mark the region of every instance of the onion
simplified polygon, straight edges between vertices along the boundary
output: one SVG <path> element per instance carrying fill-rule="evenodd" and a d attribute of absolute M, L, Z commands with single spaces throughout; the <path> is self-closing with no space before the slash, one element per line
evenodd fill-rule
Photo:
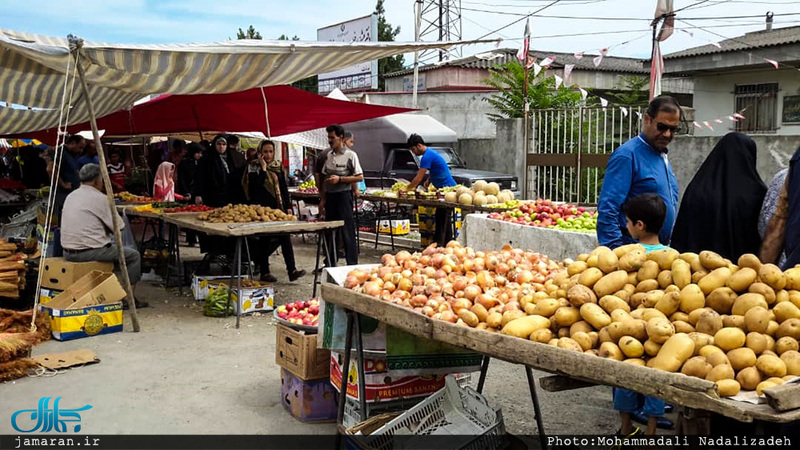
<path fill-rule="evenodd" d="M 456 257 L 460 260 L 461 260 L 465 257 L 466 253 L 466 250 L 461 247 L 459 247 L 454 249 L 453 254 Z"/>
<path fill-rule="evenodd" d="M 424 285 L 426 281 L 426 277 L 424 275 L 420 274 L 415 274 L 410 276 L 411 281 L 414 286 L 420 286 Z"/>
<path fill-rule="evenodd" d="M 398 284 L 397 285 L 397 286 L 400 290 L 410 292 L 413 286 L 413 285 L 410 279 L 406 278 L 402 278 Z"/>
<path fill-rule="evenodd" d="M 345 287 L 350 289 L 354 288 L 360 284 L 358 278 L 352 275 L 348 275 L 345 280 Z"/>
<path fill-rule="evenodd" d="M 530 283 L 534 278 L 534 276 L 532 272 L 528 270 L 523 270 L 519 272 L 518 272 L 515 279 L 516 282 L 521 284 L 526 283 Z"/>
<path fill-rule="evenodd" d="M 436 269 L 432 267 L 425 267 L 422 271 L 423 274 L 429 278 L 434 278 L 436 274 Z"/>
<path fill-rule="evenodd" d="M 435 278 L 438 279 L 446 278 L 448 274 L 448 273 L 444 271 L 446 270 L 440 269 L 435 272 Z"/>
<path fill-rule="evenodd" d="M 490 272 L 486 271 L 482 271 L 477 274 L 476 282 L 482 290 L 486 291 L 486 290 L 495 286 L 495 284 Z"/>
<path fill-rule="evenodd" d="M 431 257 L 427 255 L 424 255 L 420 257 L 419 261 L 419 265 L 426 267 L 430 265 Z"/>
<path fill-rule="evenodd" d="M 403 267 L 408 270 L 415 271 L 417 268 L 417 263 L 414 259 L 410 259 L 406 261 L 405 262 L 403 266 Z"/>
<path fill-rule="evenodd" d="M 509 272 L 510 268 L 508 264 L 502 262 L 497 265 L 497 266 L 495 270 L 496 273 L 500 275 L 505 275 Z"/>
<path fill-rule="evenodd" d="M 441 254 L 442 253 L 437 253 L 431 257 L 431 264 L 434 268 L 438 268 L 441 267 L 444 261 L 445 255 Z"/>
<path fill-rule="evenodd" d="M 456 323 L 457 319 L 455 315 L 452 311 L 445 311 L 441 313 L 441 320 L 452 323 Z"/>
<path fill-rule="evenodd" d="M 389 253 L 382 255 L 381 260 L 382 264 L 387 265 L 390 261 L 394 261 L 395 259 L 394 255 L 388 254 Z"/>
<path fill-rule="evenodd" d="M 425 287 L 425 293 L 429 296 L 436 294 L 439 294 L 443 291 L 442 287 L 439 286 L 435 284 L 433 284 Z"/>
<path fill-rule="evenodd" d="M 474 271 L 478 272 L 484 270 L 485 268 L 485 261 L 482 257 L 478 257 L 473 260 L 474 266 Z"/>
<path fill-rule="evenodd" d="M 502 311 L 503 312 L 511 311 L 520 310 L 520 306 L 518 302 L 509 302 L 504 305 Z"/>
<path fill-rule="evenodd" d="M 487 310 L 499 304 L 499 301 L 495 298 L 489 295 L 485 294 L 481 294 L 476 298 L 475 303 L 484 306 Z"/>
<path fill-rule="evenodd" d="M 411 258 L 411 254 L 407 251 L 405 250 L 401 250 L 403 251 L 398 252 L 395 256 L 396 261 L 401 264 L 405 262 L 407 260 Z"/>
<path fill-rule="evenodd" d="M 432 317 L 435 313 L 435 309 L 430 307 L 431 306 L 424 306 L 420 312 L 428 317 Z"/>
<path fill-rule="evenodd" d="M 422 253 L 423 256 L 429 256 L 435 254 L 437 250 L 437 245 L 438 244 L 434 243 L 428 246 Z"/>
<path fill-rule="evenodd" d="M 505 285 L 507 281 L 506 278 L 500 275 L 496 275 L 494 278 L 494 281 L 497 286 L 503 286 Z"/>
<path fill-rule="evenodd" d="M 496 269 L 499 262 L 497 257 L 493 255 L 491 255 L 487 257 L 485 261 L 486 269 L 493 271 Z"/>
<path fill-rule="evenodd" d="M 478 296 L 482 293 L 480 287 L 477 286 L 473 284 L 474 285 L 469 285 L 467 286 L 463 289 L 465 298 L 466 298 L 471 301 L 475 300 Z"/>
<path fill-rule="evenodd" d="M 389 281 L 393 284 L 396 285 L 398 285 L 403 278 L 403 276 L 399 273 L 393 273 Z"/>
<path fill-rule="evenodd" d="M 390 292 L 390 293 L 395 291 L 396 287 L 395 284 L 389 281 L 386 281 L 383 286 L 386 291 Z"/>
<path fill-rule="evenodd" d="M 410 298 L 409 302 L 410 302 L 412 306 L 418 307 L 420 306 L 424 306 L 428 300 L 426 296 L 424 295 L 414 295 L 414 296 Z"/>
<path fill-rule="evenodd" d="M 379 286 L 377 283 L 373 282 L 366 282 L 363 287 L 363 291 L 365 294 L 370 296 L 375 297 L 379 296 L 381 291 Z"/>
<path fill-rule="evenodd" d="M 473 306 L 472 302 L 464 298 L 460 298 L 455 300 L 451 304 L 452 309 L 457 315 L 463 309 L 468 309 Z"/>
<path fill-rule="evenodd" d="M 474 268 L 474 260 L 470 259 L 466 259 L 463 263 L 463 267 L 465 272 L 469 272 L 473 270 Z"/>
<path fill-rule="evenodd" d="M 467 287 L 467 280 L 463 277 L 458 277 L 453 283 L 453 287 L 456 291 L 463 290 Z"/>

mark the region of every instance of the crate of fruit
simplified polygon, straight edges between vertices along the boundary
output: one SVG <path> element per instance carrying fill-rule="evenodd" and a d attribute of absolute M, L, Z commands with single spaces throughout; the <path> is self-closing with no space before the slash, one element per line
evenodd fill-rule
<path fill-rule="evenodd" d="M 294 329 L 304 331 L 311 333 L 317 333 L 320 307 L 318 299 L 313 298 L 307 301 L 300 301 L 290 302 L 279 306 L 273 311 L 273 315 L 276 321 Z"/>

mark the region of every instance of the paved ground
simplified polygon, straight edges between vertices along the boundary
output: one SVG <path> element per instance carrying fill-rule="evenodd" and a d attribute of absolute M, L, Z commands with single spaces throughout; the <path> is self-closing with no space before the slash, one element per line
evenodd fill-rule
<path fill-rule="evenodd" d="M 83 432 L 93 434 L 322 434 L 334 432 L 333 424 L 304 424 L 291 417 L 280 403 L 280 370 L 274 360 L 275 326 L 271 316 L 243 317 L 241 329 L 234 329 L 235 318 L 220 319 L 203 317 L 200 305 L 186 291 L 182 297 L 175 288 L 167 290 L 153 283 L 141 282 L 136 295 L 154 307 L 140 310 L 141 332 L 133 333 L 126 313 L 125 332 L 66 342 L 49 341 L 35 348 L 35 354 L 87 348 L 94 350 L 102 362 L 98 364 L 67 370 L 52 377 L 31 377 L 0 385 L 2 404 L 0 415 L 0 434 L 14 433 L 9 420 L 14 411 L 34 408 L 40 396 L 63 397 L 62 407 L 71 408 L 91 404 L 93 409 L 82 414 Z M 618 426 L 609 388 L 598 387 L 554 394 L 539 392 L 547 433 L 564 434 L 614 433 Z M 517 434 L 532 434 L 536 431 L 524 368 L 494 360 L 490 366 L 485 392 L 489 399 L 501 406 L 508 431 Z M 280 256 L 273 256 L 273 272 L 279 279 L 276 289 L 276 303 L 308 298 L 311 293 L 311 275 L 289 284 Z M 294 241 L 299 268 L 312 269 L 314 246 L 302 243 L 299 238 Z M 382 252 L 363 247 L 361 262 L 378 262 Z M 197 249 L 184 249 L 183 253 L 197 253 Z"/>

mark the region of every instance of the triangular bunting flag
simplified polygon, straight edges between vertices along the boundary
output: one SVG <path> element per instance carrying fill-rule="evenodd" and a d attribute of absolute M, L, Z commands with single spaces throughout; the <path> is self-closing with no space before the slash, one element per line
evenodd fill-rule
<path fill-rule="evenodd" d="M 779 68 L 779 64 L 778 62 L 774 60 L 768 59 L 765 58 L 764 60 L 769 63 L 771 64 L 777 69 Z"/>
<path fill-rule="evenodd" d="M 575 65 L 573 64 L 567 64 L 565 65 L 564 66 L 564 79 L 567 80 L 569 79 L 571 73 L 574 68 Z"/>
<path fill-rule="evenodd" d="M 727 119 L 733 122 L 737 122 L 739 120 L 731 116 L 727 116 Z"/>
<path fill-rule="evenodd" d="M 693 37 L 693 33 L 690 31 L 685 29 L 681 29 L 679 30 L 687 34 L 692 37 Z"/>
<path fill-rule="evenodd" d="M 595 67 L 598 67 L 601 63 L 603 59 L 603 55 L 599 55 L 593 59 L 593 64 L 594 62 Z"/>
<path fill-rule="evenodd" d="M 714 130 L 712 126 L 710 125 L 708 121 L 704 121 L 703 123 L 708 129 L 713 130 Z"/>
<path fill-rule="evenodd" d="M 715 119 L 714 122 L 721 124 L 724 122 L 720 119 Z"/>
<path fill-rule="evenodd" d="M 585 89 L 581 88 L 579 88 L 580 94 L 581 92 L 582 100 L 585 101 L 588 95 L 588 93 Z"/>
<path fill-rule="evenodd" d="M 602 107 L 605 108 L 606 108 L 608 104 L 608 100 L 605 99 L 601 97 L 599 97 L 601 104 Z"/>
<path fill-rule="evenodd" d="M 540 64 L 543 67 L 548 67 L 554 62 L 555 58 L 556 57 L 549 56 L 542 60 Z"/>
<path fill-rule="evenodd" d="M 538 64 L 534 62 L 532 65 L 532 66 L 534 70 L 534 76 L 538 76 L 538 75 L 542 69 L 542 67 Z"/>
<path fill-rule="evenodd" d="M 622 114 L 623 117 L 627 117 L 628 116 L 628 112 L 627 108 L 620 106 L 620 110 Z"/>
<path fill-rule="evenodd" d="M 746 119 L 744 118 L 746 117 L 739 113 L 735 113 L 734 112 L 733 117 L 742 120 Z"/>
<path fill-rule="evenodd" d="M 713 45 L 718 48 L 721 48 L 721 45 L 719 43 L 715 42 L 710 42 L 711 45 Z"/>
<path fill-rule="evenodd" d="M 640 111 L 636 111 L 636 114 L 639 120 L 643 119 L 642 118 L 642 113 Z"/>
<path fill-rule="evenodd" d="M 600 50 L 600 54 L 603 56 L 607 56 L 609 49 L 607 48 L 603 48 Z"/>
<path fill-rule="evenodd" d="M 554 75 L 555 81 L 555 88 L 558 89 L 559 89 L 563 82 L 563 79 L 557 75 Z"/>
<path fill-rule="evenodd" d="M 583 58 L 584 54 L 583 52 L 577 52 L 579 53 L 574 53 L 574 55 L 575 59 L 579 60 Z"/>
<path fill-rule="evenodd" d="M 703 128 L 702 125 L 701 125 L 696 121 L 693 122 L 693 123 L 696 128 L 701 129 Z"/>

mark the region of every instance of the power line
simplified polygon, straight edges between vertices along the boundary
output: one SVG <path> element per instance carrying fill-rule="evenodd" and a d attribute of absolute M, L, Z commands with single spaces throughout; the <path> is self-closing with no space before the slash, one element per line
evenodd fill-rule
<path fill-rule="evenodd" d="M 558 3 L 563 0 L 555 0 L 550 3 L 542 7 L 530 14 L 526 16 L 520 18 L 506 25 L 483 36 L 477 39 L 479 40 L 496 33 L 511 26 L 520 22 L 524 19 L 542 11 Z"/>
<path fill-rule="evenodd" d="M 532 17 L 550 19 L 588 20 L 626 21 L 650 21 L 653 19 L 647 18 L 623 17 L 602 17 L 580 16 L 546 15 L 531 14 L 502 11 L 495 11 L 482 9 L 478 9 L 462 7 L 461 9 L 465 11 L 469 11 L 494 14 L 503 15 L 509 15 L 527 17 Z M 684 18 L 687 20 L 718 20 L 741 19 L 763 18 L 764 14 L 756 15 L 721 16 L 717 17 L 694 17 Z M 779 13 L 772 15 L 776 17 L 781 16 L 789 16 L 800 15 L 800 12 L 792 12 L 788 13 Z"/>

